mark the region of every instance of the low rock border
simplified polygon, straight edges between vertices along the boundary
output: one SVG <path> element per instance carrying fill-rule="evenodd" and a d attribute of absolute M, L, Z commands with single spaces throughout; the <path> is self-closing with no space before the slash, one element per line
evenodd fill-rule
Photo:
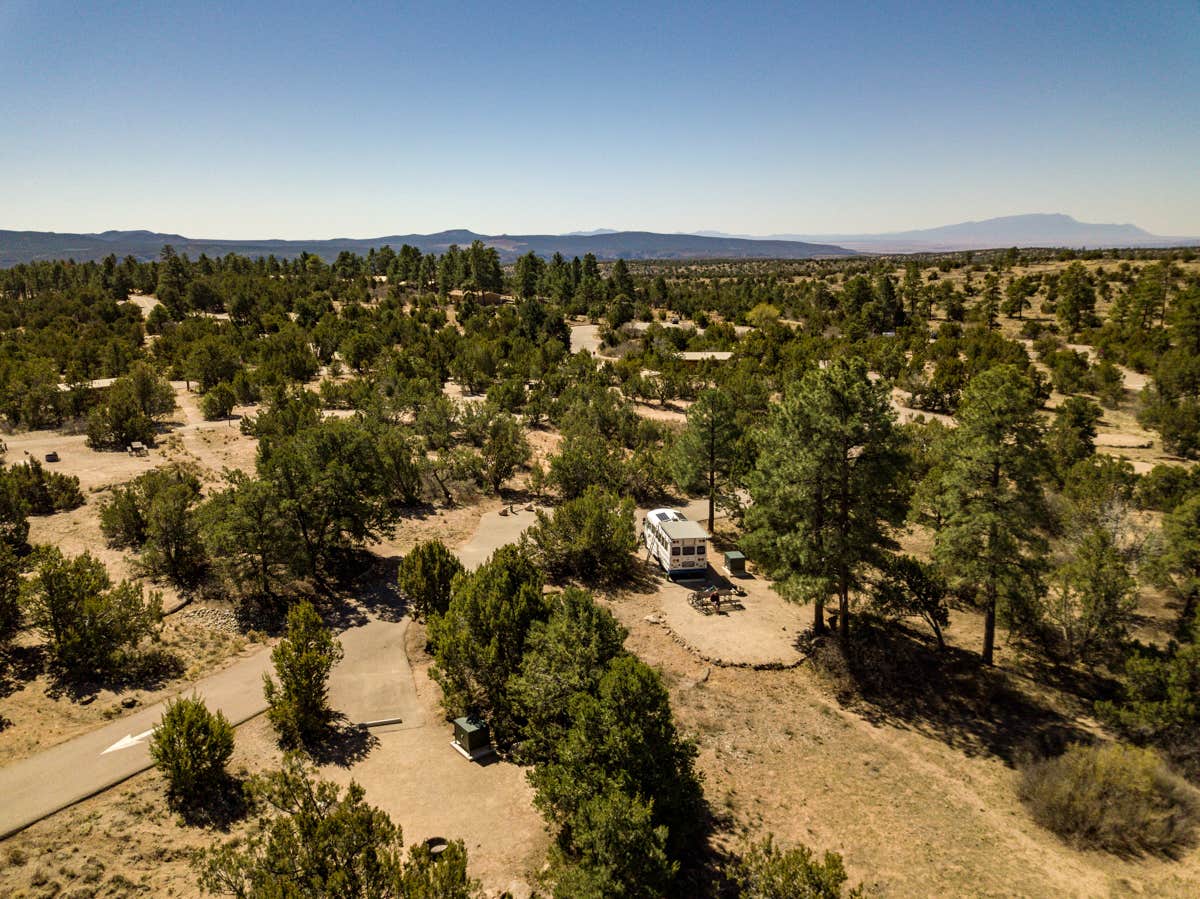
<path fill-rule="evenodd" d="M 778 661 L 754 662 L 728 660 L 706 654 L 677 633 L 660 613 L 652 613 L 642 619 L 648 623 L 662 627 L 670 636 L 674 642 L 701 660 L 716 667 L 762 671 L 791 670 L 808 660 L 808 655 L 802 652 L 798 658 L 790 662 Z"/>

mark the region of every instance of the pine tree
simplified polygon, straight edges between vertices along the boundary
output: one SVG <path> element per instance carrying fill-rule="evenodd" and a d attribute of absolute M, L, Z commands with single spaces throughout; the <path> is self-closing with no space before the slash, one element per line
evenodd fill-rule
<path fill-rule="evenodd" d="M 848 636 L 849 593 L 860 586 L 865 568 L 884 564 L 894 544 L 888 533 L 888 526 L 899 522 L 905 510 L 899 483 L 903 468 L 903 455 L 887 386 L 871 382 L 863 359 L 835 359 L 827 368 L 810 371 L 799 383 L 790 386 L 763 433 L 760 456 L 750 480 L 751 505 L 746 516 L 747 534 L 744 543 L 778 582 L 777 589 L 789 600 L 814 602 L 814 630 L 824 632 L 824 599 L 835 595 L 839 603 L 839 636 Z"/>
<path fill-rule="evenodd" d="M 992 664 L 997 610 L 1002 601 L 1013 618 L 1021 617 L 1022 604 L 1036 592 L 1038 571 L 1046 543 L 1036 531 L 1037 523 L 1045 520 L 1041 479 L 1045 465 L 1038 397 L 1028 376 L 1013 365 L 1000 365 L 978 374 L 966 387 L 957 414 L 958 427 L 951 433 L 948 457 L 944 465 L 930 475 L 936 479 L 929 493 L 942 522 L 935 536 L 934 554 L 953 587 L 973 591 L 985 614 L 985 629 L 982 656 L 985 664 Z"/>
<path fill-rule="evenodd" d="M 735 486 L 745 454 L 741 445 L 742 430 L 737 418 L 737 409 L 729 394 L 719 389 L 711 389 L 701 393 L 687 413 L 687 427 L 674 445 L 672 459 L 675 481 L 684 489 L 690 491 L 702 487 L 708 500 L 708 532 L 713 533 L 716 507 L 718 498 L 728 496 L 730 487 Z"/>
<path fill-rule="evenodd" d="M 263 675 L 265 697 L 269 706 L 267 715 L 284 746 L 296 747 L 320 736 L 333 714 L 328 704 L 328 678 L 334 666 L 341 660 L 343 653 L 341 644 L 324 624 L 312 604 L 304 600 L 289 611 L 285 636 L 271 653 L 278 684 L 267 674 Z"/>

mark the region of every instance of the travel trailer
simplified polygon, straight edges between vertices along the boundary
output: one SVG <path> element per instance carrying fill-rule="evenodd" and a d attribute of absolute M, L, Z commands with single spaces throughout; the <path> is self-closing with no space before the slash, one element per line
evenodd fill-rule
<path fill-rule="evenodd" d="M 706 544 L 709 536 L 699 524 L 689 520 L 680 511 L 669 509 L 655 509 L 646 514 L 643 526 L 643 539 L 650 556 L 659 563 L 669 576 L 685 573 L 703 574 L 707 568 Z"/>

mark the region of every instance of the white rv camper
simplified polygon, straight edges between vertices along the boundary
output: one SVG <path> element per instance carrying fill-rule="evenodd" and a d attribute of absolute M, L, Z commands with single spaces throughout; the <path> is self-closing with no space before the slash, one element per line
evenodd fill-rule
<path fill-rule="evenodd" d="M 709 536 L 698 523 L 688 520 L 679 511 L 668 509 L 655 509 L 646 514 L 643 527 L 643 539 L 650 556 L 656 560 L 670 576 L 686 572 L 701 574 L 707 569 L 706 545 Z"/>

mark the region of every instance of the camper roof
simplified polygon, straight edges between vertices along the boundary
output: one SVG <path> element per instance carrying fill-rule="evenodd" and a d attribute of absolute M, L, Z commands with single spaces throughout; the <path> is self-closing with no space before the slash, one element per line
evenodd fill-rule
<path fill-rule="evenodd" d="M 698 523 L 689 520 L 676 510 L 668 509 L 657 509 L 648 513 L 648 517 L 656 522 L 669 539 L 673 540 L 682 539 L 707 539 L 709 535 L 705 531 Z"/>

